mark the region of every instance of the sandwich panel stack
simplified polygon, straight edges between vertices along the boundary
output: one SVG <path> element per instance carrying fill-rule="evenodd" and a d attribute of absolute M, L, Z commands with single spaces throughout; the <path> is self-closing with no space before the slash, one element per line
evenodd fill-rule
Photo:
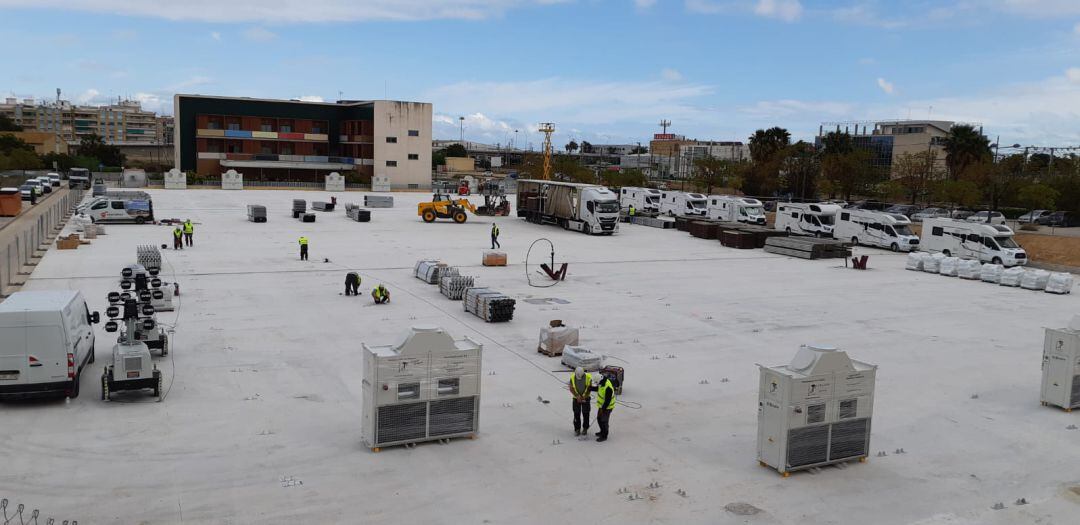
<path fill-rule="evenodd" d="M 472 276 L 456 275 L 445 275 L 439 280 L 440 293 L 448 298 L 452 300 L 462 300 L 467 289 L 475 287 L 475 278 Z"/>
<path fill-rule="evenodd" d="M 512 320 L 516 301 L 511 298 L 500 293 L 486 288 L 474 288 L 466 289 L 463 301 L 465 311 L 473 314 L 488 322 L 504 322 Z"/>
<path fill-rule="evenodd" d="M 293 218 L 298 218 L 301 214 L 306 213 L 307 209 L 306 202 L 304 199 L 293 199 L 292 210 Z"/>
<path fill-rule="evenodd" d="M 687 231 L 690 220 L 685 217 L 679 216 L 674 217 L 675 224 L 675 228 L 680 231 Z"/>
<path fill-rule="evenodd" d="M 714 222 L 698 221 L 693 221 L 688 224 L 687 230 L 690 235 L 698 238 L 709 239 L 717 239 L 718 224 Z"/>
<path fill-rule="evenodd" d="M 419 260 L 414 268 L 414 275 L 419 279 L 424 281 L 429 284 L 435 285 L 439 284 L 442 277 L 459 275 L 459 270 L 455 267 L 450 267 L 445 264 L 435 260 Z"/>
<path fill-rule="evenodd" d="M 316 215 L 313 213 L 303 213 L 299 215 L 299 219 L 303 222 L 307 223 L 312 222 L 312 223 L 316 221 Z"/>
<path fill-rule="evenodd" d="M 741 249 L 751 249 L 757 247 L 757 239 L 755 234 L 740 231 L 721 229 L 719 233 L 718 238 L 723 246 Z"/>
<path fill-rule="evenodd" d="M 764 250 L 768 252 L 806 259 L 837 258 L 845 258 L 851 255 L 851 250 L 841 242 L 835 240 L 804 237 L 769 237 L 765 243 Z"/>
<path fill-rule="evenodd" d="M 370 210 L 368 210 L 361 208 L 355 204 L 350 203 L 345 205 L 346 207 L 346 213 L 347 217 L 358 222 L 369 222 L 371 218 Z"/>
<path fill-rule="evenodd" d="M 333 202 L 313 201 L 312 206 L 313 210 L 321 211 L 326 212 L 332 212 L 335 206 Z"/>
<path fill-rule="evenodd" d="M 665 229 L 668 228 L 673 228 L 675 224 L 673 220 L 662 218 L 637 215 L 629 218 L 631 223 L 652 227 Z"/>
<path fill-rule="evenodd" d="M 364 195 L 364 206 L 371 208 L 393 208 L 393 196 L 371 195 Z"/>

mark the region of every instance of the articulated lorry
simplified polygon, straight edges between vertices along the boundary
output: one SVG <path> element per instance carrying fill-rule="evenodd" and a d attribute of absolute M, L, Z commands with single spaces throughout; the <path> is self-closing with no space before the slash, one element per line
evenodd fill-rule
<path fill-rule="evenodd" d="M 612 234 L 618 231 L 619 217 L 619 203 L 614 192 L 605 187 L 597 185 L 526 179 L 517 181 L 517 216 L 538 224 L 554 224 L 570 230 L 579 231 L 589 234 Z"/>

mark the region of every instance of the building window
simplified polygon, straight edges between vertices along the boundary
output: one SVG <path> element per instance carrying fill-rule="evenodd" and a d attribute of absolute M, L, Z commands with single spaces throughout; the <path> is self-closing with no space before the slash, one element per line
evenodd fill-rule
<path fill-rule="evenodd" d="M 228 126 L 228 130 L 235 131 L 239 131 L 240 129 L 240 124 L 238 123 L 229 123 Z"/>
<path fill-rule="evenodd" d="M 387 160 L 386 162 L 386 166 L 389 167 L 396 167 L 397 165 L 397 161 Z"/>
<path fill-rule="evenodd" d="M 408 154 L 408 159 L 411 160 L 417 160 L 419 159 L 419 155 L 417 154 Z"/>
<path fill-rule="evenodd" d="M 207 129 L 216 130 L 216 129 L 220 129 L 220 126 L 218 122 L 214 121 L 209 121 L 207 124 Z"/>
<path fill-rule="evenodd" d="M 291 155 L 293 154 L 291 146 L 287 144 L 282 144 L 280 147 L 281 151 L 280 155 Z"/>
<path fill-rule="evenodd" d="M 319 122 L 316 122 L 312 124 L 311 131 L 312 134 L 322 134 L 323 132 L 323 123 Z"/>
<path fill-rule="evenodd" d="M 386 143 L 397 143 L 397 137 L 386 137 Z"/>
<path fill-rule="evenodd" d="M 281 125 L 279 129 L 279 132 L 284 133 L 291 133 L 292 129 L 291 125 L 284 124 L 286 125 Z"/>
<path fill-rule="evenodd" d="M 264 121 L 261 123 L 260 130 L 263 132 L 272 132 L 273 130 L 273 126 L 272 122 L 268 121 Z"/>
<path fill-rule="evenodd" d="M 419 135 L 419 130 L 408 130 L 408 136 L 413 137 L 418 137 Z"/>

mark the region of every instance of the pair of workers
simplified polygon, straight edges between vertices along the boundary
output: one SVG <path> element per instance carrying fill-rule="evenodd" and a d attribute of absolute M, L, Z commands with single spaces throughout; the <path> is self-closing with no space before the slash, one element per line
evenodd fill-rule
<path fill-rule="evenodd" d="M 345 296 L 358 296 L 361 279 L 357 272 L 350 272 L 346 275 L 345 282 Z M 390 294 L 384 285 L 381 283 L 373 289 L 371 294 L 376 304 L 384 304 L 389 302 L 390 298 Z"/>
<path fill-rule="evenodd" d="M 193 238 L 194 228 L 190 219 L 186 219 L 184 223 L 176 226 L 172 233 L 174 250 L 183 249 L 186 240 L 186 246 L 191 247 L 193 246 Z"/>
<path fill-rule="evenodd" d="M 589 427 L 591 392 L 597 392 L 597 415 L 596 420 L 601 430 L 596 433 L 596 442 L 605 442 L 608 437 L 610 416 L 616 401 L 615 386 L 612 375 L 602 374 L 598 385 L 592 385 L 592 374 L 584 371 L 583 367 L 577 367 L 570 375 L 568 385 L 572 398 L 573 420 L 575 435 L 587 435 Z"/>

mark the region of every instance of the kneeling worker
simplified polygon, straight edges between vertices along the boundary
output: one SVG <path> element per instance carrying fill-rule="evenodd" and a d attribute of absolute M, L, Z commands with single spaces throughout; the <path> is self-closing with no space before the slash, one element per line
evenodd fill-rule
<path fill-rule="evenodd" d="M 346 275 L 345 282 L 345 295 L 347 296 L 351 295 L 358 296 L 358 290 L 361 283 L 361 279 L 358 273 L 354 272 L 350 272 Z"/>
<path fill-rule="evenodd" d="M 610 375 L 604 375 L 601 380 L 598 386 L 594 388 L 598 393 L 597 405 L 598 409 L 597 414 L 597 420 L 600 430 L 596 435 L 598 436 L 596 441 L 603 442 L 607 440 L 609 428 L 609 419 L 612 411 L 615 405 L 616 398 L 614 384 Z"/>
<path fill-rule="evenodd" d="M 372 296 L 376 304 L 383 304 L 389 302 L 390 298 L 389 292 L 381 283 L 372 290 Z"/>
<path fill-rule="evenodd" d="M 582 367 L 578 367 L 571 374 L 569 380 L 569 389 L 572 395 L 573 424 L 576 436 L 581 435 L 587 435 L 590 423 L 590 407 L 592 383 L 592 378 L 591 374 L 585 372 Z"/>

